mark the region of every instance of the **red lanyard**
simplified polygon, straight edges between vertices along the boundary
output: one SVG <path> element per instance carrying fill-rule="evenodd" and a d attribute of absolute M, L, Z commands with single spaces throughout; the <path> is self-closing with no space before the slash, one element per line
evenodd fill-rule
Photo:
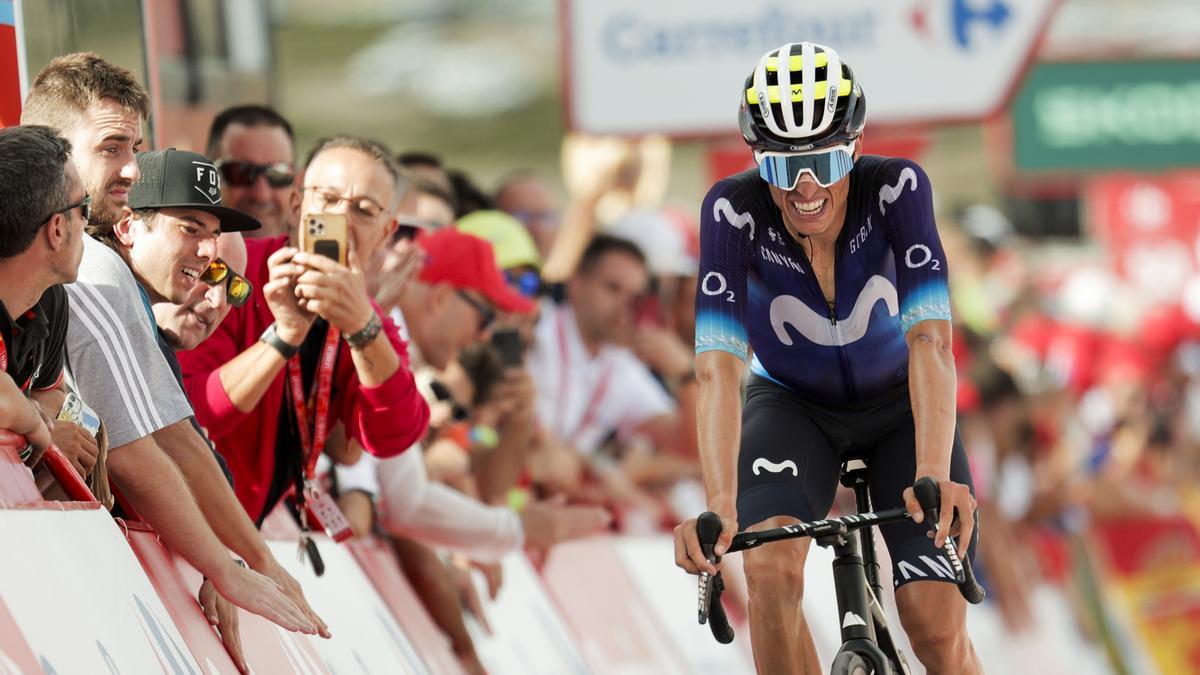
<path fill-rule="evenodd" d="M 288 374 L 300 440 L 305 460 L 305 477 L 311 481 L 315 475 L 315 466 L 327 439 L 332 376 L 337 353 L 339 336 L 337 331 L 329 326 L 318 366 L 313 402 L 306 406 L 299 354 L 292 356 L 288 363 Z M 310 407 L 314 410 L 314 418 L 311 429 L 308 420 L 308 411 Z"/>
<path fill-rule="evenodd" d="M 612 369 L 610 363 L 606 363 L 588 401 L 582 418 L 573 433 L 567 434 L 566 424 L 565 403 L 567 398 L 569 362 L 569 347 L 567 339 L 564 312 L 560 310 L 556 317 L 556 323 L 561 362 L 560 375 L 560 385 L 556 413 L 556 425 L 559 435 L 570 444 L 574 445 L 582 433 L 596 421 L 597 411 L 607 391 Z"/>

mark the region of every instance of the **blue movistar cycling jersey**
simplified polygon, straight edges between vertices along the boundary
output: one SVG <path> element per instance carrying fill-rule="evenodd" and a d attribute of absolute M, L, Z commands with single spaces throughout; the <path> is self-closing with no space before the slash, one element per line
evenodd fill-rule
<path fill-rule="evenodd" d="M 903 159 L 861 155 L 851 172 L 845 223 L 836 245 L 834 306 L 828 306 L 802 246 L 789 236 L 767 186 L 754 169 L 718 181 L 709 192 L 702 207 L 700 281 L 697 291 L 696 353 L 722 349 L 743 359 L 753 351 L 752 371 L 818 403 L 841 404 L 873 399 L 907 382 L 908 351 L 904 333 L 919 321 L 951 319 L 946 260 L 935 225 L 928 177 L 916 163 Z"/>

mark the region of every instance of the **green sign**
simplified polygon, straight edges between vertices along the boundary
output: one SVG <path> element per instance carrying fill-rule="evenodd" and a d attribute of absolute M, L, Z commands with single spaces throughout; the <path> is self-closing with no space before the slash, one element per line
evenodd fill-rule
<path fill-rule="evenodd" d="M 1154 169 L 1200 166 L 1200 61 L 1147 61 L 1048 63 L 1037 64 L 1023 83 L 1011 109 L 1015 166 L 1018 171 L 1072 172 L 1117 169 Z"/>

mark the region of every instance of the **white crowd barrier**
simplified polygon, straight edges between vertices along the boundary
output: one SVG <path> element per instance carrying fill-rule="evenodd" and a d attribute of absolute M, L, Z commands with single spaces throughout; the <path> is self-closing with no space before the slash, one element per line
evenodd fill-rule
<path fill-rule="evenodd" d="M 0 602 L 0 675 L 122 673 L 216 674 L 237 672 L 215 633 L 195 601 L 201 575 L 165 549 L 152 530 L 114 520 L 96 503 L 41 501 L 28 473 L 0 433 Z M 524 554 L 511 554 L 502 560 L 503 583 L 496 599 L 489 599 L 479 577 L 483 620 L 469 614 L 466 621 L 481 661 L 490 673 L 664 675 L 754 673 L 738 555 L 727 559 L 731 613 L 738 636 L 732 646 L 719 645 L 696 620 L 696 580 L 675 569 L 670 535 L 599 537 L 556 546 L 537 569 Z M 296 529 L 286 518 L 272 517 L 264 529 L 274 556 L 300 581 L 312 606 L 328 623 L 335 637 L 327 640 L 287 632 L 256 616 L 241 612 L 242 644 L 255 673 L 398 673 L 460 675 L 465 671 L 400 569 L 391 547 L 371 539 L 339 545 L 317 536 L 327 573 L 319 578 L 297 558 Z M 1011 635 L 992 605 L 971 608 L 968 618 L 973 641 L 989 672 L 1067 672 L 1088 675 L 1112 672 L 1102 649 L 1084 636 L 1061 588 L 1042 582 L 1033 595 L 1034 626 Z M 814 546 L 807 561 L 805 606 L 823 664 L 830 664 L 839 639 L 829 551 Z M 887 591 L 884 600 L 902 646 L 911 655 Z M 1116 604 L 1118 627 L 1128 622 Z M 884 556 L 880 566 L 886 576 L 891 567 Z M 914 674 L 925 672 L 909 657 Z"/>

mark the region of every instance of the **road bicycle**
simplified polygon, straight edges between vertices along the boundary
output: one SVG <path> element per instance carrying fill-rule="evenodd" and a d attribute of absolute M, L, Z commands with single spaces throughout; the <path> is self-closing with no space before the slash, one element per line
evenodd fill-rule
<path fill-rule="evenodd" d="M 754 548 L 767 543 L 810 536 L 819 546 L 832 548 L 835 557 L 832 564 L 839 615 L 842 619 L 841 632 L 842 644 L 832 664 L 831 675 L 909 675 L 908 662 L 893 640 L 879 599 L 882 593 L 874 544 L 874 527 L 907 520 L 911 515 L 903 508 L 872 512 L 867 480 L 867 465 L 862 459 L 849 459 L 841 465 L 841 485 L 853 488 L 858 513 L 756 532 L 736 533 L 726 554 Z M 713 578 L 702 572 L 699 582 L 699 623 L 708 623 L 715 638 L 724 645 L 732 642 L 734 635 L 720 599 L 725 586 L 720 572 Z M 959 557 L 953 537 L 946 537 L 944 548 L 960 592 L 969 603 L 977 604 L 983 601 L 986 591 L 976 582 L 969 558 Z M 914 490 L 931 530 L 937 530 L 940 491 L 937 483 L 926 476 L 915 483 Z M 719 559 L 713 550 L 721 531 L 720 517 L 711 512 L 706 512 L 698 518 L 697 531 L 703 553 L 714 565 Z"/>

